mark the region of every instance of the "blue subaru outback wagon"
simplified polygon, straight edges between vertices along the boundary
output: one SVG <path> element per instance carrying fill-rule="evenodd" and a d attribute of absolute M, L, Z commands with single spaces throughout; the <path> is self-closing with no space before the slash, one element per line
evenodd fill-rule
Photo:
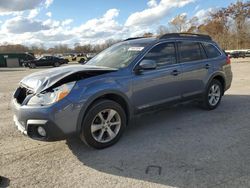
<path fill-rule="evenodd" d="M 75 65 L 56 68 L 34 73 L 22 79 L 19 86 L 15 92 L 13 98 L 14 121 L 19 130 L 33 139 L 46 141 L 63 139 L 72 134 L 79 136 L 84 143 L 98 149 L 110 146 L 117 142 L 122 135 L 130 119 L 136 115 L 148 110 L 188 100 L 195 100 L 200 101 L 205 109 L 212 110 L 218 106 L 225 91 L 231 86 L 232 78 L 230 60 L 224 52 L 208 35 L 180 33 L 164 35 L 158 38 L 131 38 L 112 46 L 99 54 L 84 65 Z"/>

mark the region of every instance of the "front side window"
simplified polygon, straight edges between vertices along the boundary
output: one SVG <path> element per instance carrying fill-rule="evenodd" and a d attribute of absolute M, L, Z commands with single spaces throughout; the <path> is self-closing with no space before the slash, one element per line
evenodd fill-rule
<path fill-rule="evenodd" d="M 143 58 L 148 60 L 152 60 L 156 61 L 158 67 L 163 66 L 170 64 L 175 64 L 176 62 L 176 54 L 175 47 L 174 43 L 163 43 L 161 44 L 160 44 L 151 49 L 148 53 L 148 54 Z"/>
<path fill-rule="evenodd" d="M 198 42 L 190 42 L 184 41 L 186 42 L 180 42 L 179 41 L 178 46 L 180 57 L 180 61 L 181 63 L 186 62 L 195 61 L 205 59 L 205 55 L 203 50 Z"/>
<path fill-rule="evenodd" d="M 217 48 L 211 44 L 207 43 L 203 43 L 203 45 L 206 51 L 208 58 L 214 58 L 220 56 L 221 54 Z"/>

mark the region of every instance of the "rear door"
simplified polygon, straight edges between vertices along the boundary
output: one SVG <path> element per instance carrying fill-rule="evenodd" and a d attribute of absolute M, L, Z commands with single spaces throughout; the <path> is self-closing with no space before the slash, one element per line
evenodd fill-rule
<path fill-rule="evenodd" d="M 132 99 L 136 109 L 139 111 L 144 109 L 175 100 L 181 99 L 180 85 L 179 78 L 181 72 L 180 66 L 177 62 L 176 53 L 175 42 L 168 42 L 162 43 L 157 45 L 148 52 L 143 59 L 152 60 L 156 61 L 157 65 L 157 68 L 153 70 L 145 70 L 139 74 L 134 73 L 132 80 L 133 86 L 133 94 Z"/>
<path fill-rule="evenodd" d="M 180 41 L 176 44 L 178 44 L 179 60 L 182 71 L 181 81 L 182 95 L 183 98 L 193 96 L 199 94 L 201 94 L 204 90 L 206 81 L 209 75 L 212 70 L 212 63 L 207 61 L 207 57 L 205 51 L 202 46 L 201 43 L 197 42 L 187 41 Z"/>

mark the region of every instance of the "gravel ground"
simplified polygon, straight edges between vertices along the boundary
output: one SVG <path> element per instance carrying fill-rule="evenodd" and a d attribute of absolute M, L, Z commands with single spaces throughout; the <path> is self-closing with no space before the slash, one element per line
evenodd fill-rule
<path fill-rule="evenodd" d="M 0 186 L 21 187 L 177 187 L 181 188 L 224 187 L 250 187 L 250 73 L 250 60 L 245 59 L 242 64 L 239 58 L 233 62 L 232 67 L 234 79 L 231 89 L 225 95 L 219 108 L 213 111 L 205 111 L 192 104 L 188 104 L 144 115 L 134 121 L 129 127 L 121 140 L 115 146 L 102 150 L 96 150 L 86 147 L 76 138 L 65 141 L 47 143 L 32 140 L 20 134 L 13 125 L 12 116 L 10 105 L 11 95 L 16 87 L 19 80 L 30 73 L 39 70 L 0 68 L 0 176 L 5 177 Z"/>

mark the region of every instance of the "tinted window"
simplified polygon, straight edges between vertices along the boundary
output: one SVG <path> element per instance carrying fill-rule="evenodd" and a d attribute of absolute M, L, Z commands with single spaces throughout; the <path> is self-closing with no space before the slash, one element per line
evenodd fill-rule
<path fill-rule="evenodd" d="M 199 43 L 195 42 L 180 42 L 178 43 L 180 58 L 180 62 L 184 62 L 195 61 L 205 59 L 205 55 L 204 52 Z"/>
<path fill-rule="evenodd" d="M 168 64 L 172 64 L 176 63 L 176 58 L 175 47 L 174 43 L 163 43 L 158 45 L 149 51 L 147 55 L 144 58 L 144 59 L 155 60 L 158 66 L 163 66 Z"/>
<path fill-rule="evenodd" d="M 215 47 L 211 44 L 207 43 L 203 43 L 204 47 L 206 50 L 206 51 L 208 58 L 214 58 L 220 56 L 221 54 L 216 47 Z"/>

